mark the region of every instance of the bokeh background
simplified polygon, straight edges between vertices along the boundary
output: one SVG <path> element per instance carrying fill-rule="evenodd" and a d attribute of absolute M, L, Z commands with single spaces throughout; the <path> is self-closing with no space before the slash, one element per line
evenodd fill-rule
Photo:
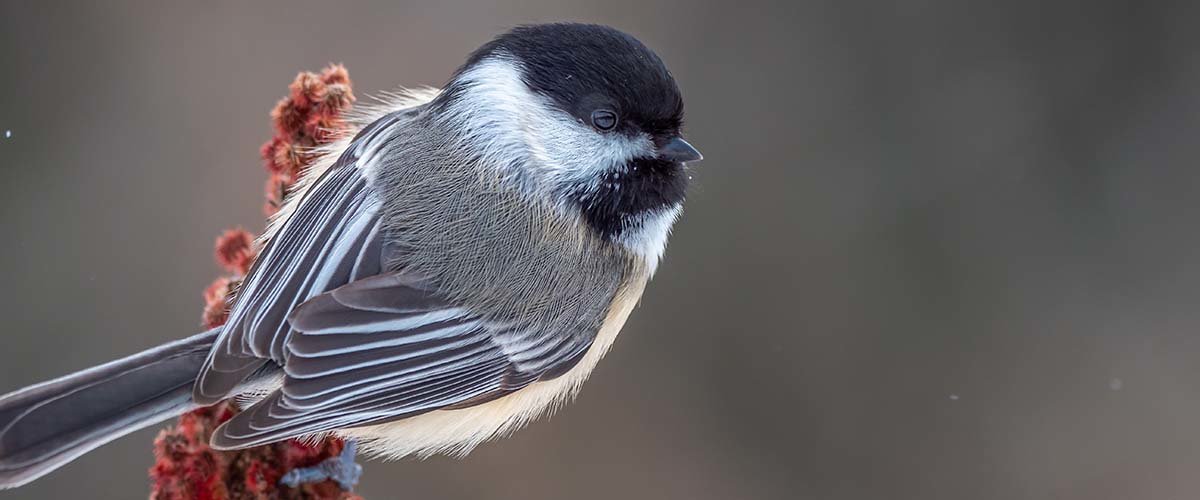
<path fill-rule="evenodd" d="M 513 24 L 562 19 L 609 23 L 639 36 L 668 62 L 686 95 L 689 139 L 706 154 L 664 263 L 618 343 L 573 405 L 506 440 L 485 445 L 467 459 L 368 463 L 360 491 L 367 499 L 1182 499 L 1200 496 L 1200 56 L 1200 4 L 1193 2 L 905 1 L 527 1 L 481 5 L 459 2 L 206 2 L 202 4 L 0 1 L 0 391 L 7 391 L 196 332 L 204 287 L 219 271 L 210 256 L 215 235 L 230 225 L 260 230 L 263 181 L 256 148 L 271 135 L 266 114 L 296 73 L 343 61 L 360 96 L 404 85 L 440 85 L 471 49 Z M 145 495 L 153 429 L 118 441 L 23 489 L 0 493 L 0 498 L 137 498 Z"/>

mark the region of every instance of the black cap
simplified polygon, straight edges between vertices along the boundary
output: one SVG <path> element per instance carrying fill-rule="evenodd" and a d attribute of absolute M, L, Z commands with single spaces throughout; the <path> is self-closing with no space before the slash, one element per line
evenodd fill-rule
<path fill-rule="evenodd" d="M 660 58 L 634 37 L 610 27 L 590 24 L 557 23 L 518 27 L 487 43 L 470 56 L 460 73 L 480 61 L 494 56 L 514 58 L 522 67 L 525 83 L 534 91 L 549 98 L 560 107 L 582 121 L 589 124 L 592 112 L 600 106 L 616 111 L 621 119 L 618 127 L 635 127 L 655 137 L 678 134 L 683 119 L 683 100 L 675 81 Z"/>

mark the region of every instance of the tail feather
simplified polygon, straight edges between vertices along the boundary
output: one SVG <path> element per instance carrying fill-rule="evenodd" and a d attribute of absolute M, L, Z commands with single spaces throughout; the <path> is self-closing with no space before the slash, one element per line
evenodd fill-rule
<path fill-rule="evenodd" d="M 195 408 L 191 398 L 193 383 L 218 333 L 218 328 L 99 366 L 26 388 L 0 397 L 0 489 L 20 486 L 52 471 L 85 453 L 119 437 Z"/>

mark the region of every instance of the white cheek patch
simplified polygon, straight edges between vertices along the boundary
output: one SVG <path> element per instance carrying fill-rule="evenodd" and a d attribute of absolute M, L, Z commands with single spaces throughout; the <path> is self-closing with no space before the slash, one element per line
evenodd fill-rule
<path fill-rule="evenodd" d="M 547 97 L 533 93 L 523 81 L 518 64 L 506 58 L 496 57 L 479 63 L 459 77 L 467 88 L 460 100 L 448 110 L 458 129 L 463 131 L 467 140 L 478 147 L 490 167 L 509 170 L 501 173 L 510 178 L 518 178 L 526 188 L 559 199 L 564 187 L 594 187 L 604 171 L 622 167 L 633 158 L 653 156 L 654 147 L 649 137 L 643 134 L 633 138 L 618 134 L 600 133 L 553 105 Z M 513 171 L 518 165 L 525 165 L 520 171 Z M 520 179 L 528 175 L 533 179 Z"/>
<path fill-rule="evenodd" d="M 551 116 L 540 117 L 538 123 L 551 123 L 530 138 L 534 154 L 550 179 L 562 185 L 594 185 L 606 171 L 623 168 L 631 159 L 653 155 L 653 145 L 648 137 L 641 135 L 631 138 L 623 135 L 599 133 L 564 112 L 552 110 Z"/>

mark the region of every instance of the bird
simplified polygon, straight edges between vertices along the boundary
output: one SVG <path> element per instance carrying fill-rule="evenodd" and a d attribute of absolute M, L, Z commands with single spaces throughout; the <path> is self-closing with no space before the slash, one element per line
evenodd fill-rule
<path fill-rule="evenodd" d="M 366 112 L 362 126 L 326 150 L 269 223 L 258 256 L 230 302 L 228 321 L 220 327 L 0 397 L 0 489 L 21 486 L 116 438 L 194 409 L 232 399 L 243 409 L 213 432 L 211 447 L 232 451 L 297 438 L 342 437 L 367 456 L 386 459 L 439 454 L 464 455 L 485 441 L 511 432 L 572 399 L 616 338 L 661 262 L 669 235 L 682 210 L 693 164 L 703 155 L 683 138 L 683 98 L 676 80 L 657 54 L 626 32 L 595 24 L 551 23 L 515 27 L 477 48 L 442 87 L 403 91 Z M 331 477 L 352 486 L 360 469 L 347 464 L 337 475 L 299 469 L 286 480 Z"/>

